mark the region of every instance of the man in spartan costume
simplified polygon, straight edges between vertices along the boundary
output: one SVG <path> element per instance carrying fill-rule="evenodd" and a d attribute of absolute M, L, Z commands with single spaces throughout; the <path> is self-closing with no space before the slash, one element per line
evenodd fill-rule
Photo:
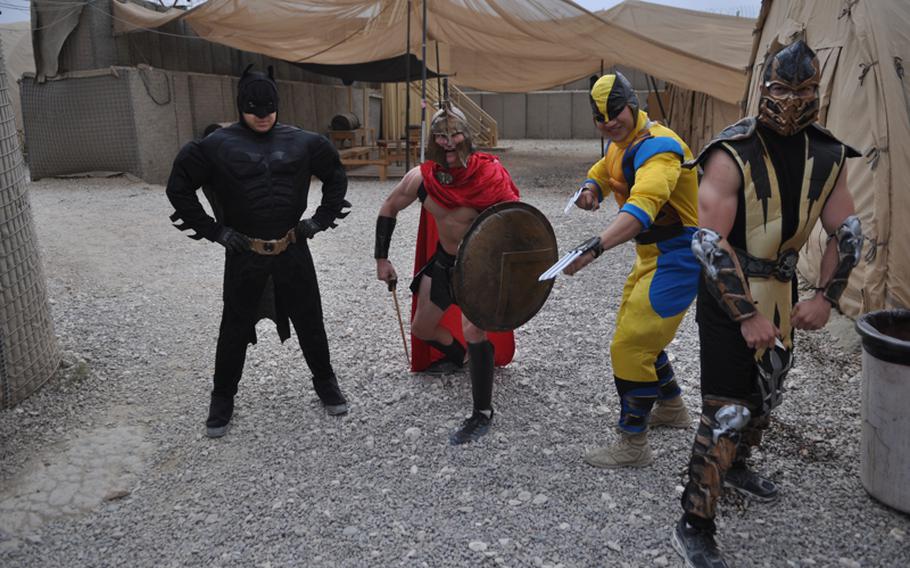
<path fill-rule="evenodd" d="M 414 276 L 410 287 L 413 294 L 411 330 L 413 350 L 412 371 L 424 371 L 432 364 L 448 371 L 463 366 L 466 354 L 472 384 L 473 412 L 449 439 L 453 446 L 474 441 L 489 430 L 493 414 L 492 398 L 494 365 L 506 365 L 514 354 L 514 335 L 510 332 L 489 334 L 463 316 L 456 305 L 452 284 L 452 274 L 459 245 L 474 221 L 482 211 L 496 204 L 519 200 L 519 191 L 497 157 L 474 150 L 466 118 L 459 109 L 445 101 L 432 118 L 426 152 L 427 160 L 407 173 L 381 206 L 376 227 L 375 252 L 378 279 L 393 286 L 398 277 L 389 257 L 390 244 L 398 213 L 418 200 L 422 203 Z"/>
<path fill-rule="evenodd" d="M 689 566 L 718 568 L 727 566 L 714 539 L 716 504 L 724 485 L 760 501 L 773 501 L 778 495 L 777 485 L 752 471 L 747 464 L 751 446 L 757 446 L 769 422 L 770 410 L 780 403 L 784 379 L 792 363 L 793 329 L 815 330 L 823 327 L 847 284 L 848 276 L 860 257 L 863 236 L 846 183 L 846 159 L 860 155 L 818 124 L 820 68 L 817 56 L 800 39 L 771 55 L 763 71 L 758 117 L 748 117 L 723 130 L 687 167 L 702 166 L 704 173 L 700 184 L 699 215 L 701 228 L 692 238 L 692 249 L 703 268 L 696 305 L 700 339 L 702 410 L 689 465 L 689 479 L 682 497 L 683 514 L 672 533 L 673 546 Z M 797 302 L 796 260 L 818 219 L 830 236 L 821 263 L 817 291 L 811 298 Z"/>
<path fill-rule="evenodd" d="M 348 412 L 347 402 L 339 387 L 331 364 L 316 273 L 306 240 L 335 225 L 336 219 L 345 217 L 347 179 L 336 150 L 325 137 L 277 122 L 279 97 L 271 66 L 268 73 L 250 71 L 251 65 L 244 72 L 238 84 L 237 106 L 240 121 L 228 127 L 215 129 L 202 139 L 186 144 L 177 155 L 165 192 L 176 210 L 171 218 L 180 230 L 193 230 L 192 238 L 217 242 L 226 248 L 223 296 L 224 304 L 215 357 L 215 367 L 206 434 L 211 438 L 225 435 L 234 410 L 234 403 L 245 360 L 247 345 L 256 342 L 255 325 L 262 315 L 275 319 L 282 342 L 290 336 L 289 319 L 293 324 L 306 361 L 312 373 L 313 385 L 328 414 L 339 415 Z M 312 217 L 303 219 L 312 174 L 322 180 L 322 201 Z M 207 215 L 195 193 L 203 185 L 211 196 L 217 220 Z"/>
<path fill-rule="evenodd" d="M 675 132 L 651 120 L 639 106 L 635 93 L 627 79 L 619 72 L 602 76 L 593 86 L 590 93 L 595 125 L 610 142 L 602 159 L 592 166 L 576 200 L 576 206 L 594 211 L 610 192 L 620 206 L 619 214 L 601 234 L 580 245 L 579 250 L 589 249 L 563 271 L 572 275 L 604 252 L 630 240 L 636 242 L 636 262 L 625 284 L 611 347 L 612 368 L 621 406 L 618 424 L 619 439 L 610 446 L 591 450 L 584 460 L 597 468 L 646 467 L 653 459 L 647 436 L 649 426 L 689 427 L 691 422 L 665 348 L 670 343 L 696 293 L 699 265 L 692 255 L 689 244 L 697 226 L 697 179 L 695 171 L 682 169 L 682 161 L 693 158 L 690 149 Z"/>

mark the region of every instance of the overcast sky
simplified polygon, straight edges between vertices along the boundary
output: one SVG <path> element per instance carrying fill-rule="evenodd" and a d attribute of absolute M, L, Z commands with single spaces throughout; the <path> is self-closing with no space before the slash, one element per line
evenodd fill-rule
<path fill-rule="evenodd" d="M 691 9 L 701 10 L 732 15 L 741 15 L 747 17 L 757 17 L 762 0 L 648 0 L 656 3 Z M 29 20 L 29 13 L 28 0 L 0 0 L 0 22 L 8 22 Z M 618 4 L 620 0 L 574 0 L 579 4 L 592 11 L 608 8 Z"/>

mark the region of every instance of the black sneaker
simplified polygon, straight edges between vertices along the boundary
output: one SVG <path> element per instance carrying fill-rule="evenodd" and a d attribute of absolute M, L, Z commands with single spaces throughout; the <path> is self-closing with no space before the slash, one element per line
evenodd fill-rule
<path fill-rule="evenodd" d="M 441 359 L 432 363 L 420 373 L 431 375 L 440 375 L 465 372 L 466 366 L 447 359 Z"/>
<path fill-rule="evenodd" d="M 687 523 L 684 515 L 676 525 L 672 534 L 672 546 L 683 559 L 687 568 L 728 568 L 728 565 L 723 558 L 720 550 L 714 538 L 714 528 L 699 529 Z"/>
<path fill-rule="evenodd" d="M 492 410 L 490 410 L 490 417 L 486 416 L 483 412 L 475 409 L 470 417 L 463 422 L 461 427 L 450 435 L 450 443 L 454 446 L 476 441 L 482 436 L 486 434 L 489 430 L 492 419 Z"/>
<path fill-rule="evenodd" d="M 760 502 L 771 502 L 776 500 L 779 495 L 779 489 L 777 485 L 770 480 L 763 477 L 746 467 L 731 467 L 727 472 L 724 479 L 724 486 L 731 488 L 744 495 Z"/>
<path fill-rule="evenodd" d="M 219 438 L 225 435 L 228 429 L 233 412 L 234 406 L 233 397 L 218 395 L 212 392 L 208 418 L 206 422 L 206 436 L 210 438 Z"/>

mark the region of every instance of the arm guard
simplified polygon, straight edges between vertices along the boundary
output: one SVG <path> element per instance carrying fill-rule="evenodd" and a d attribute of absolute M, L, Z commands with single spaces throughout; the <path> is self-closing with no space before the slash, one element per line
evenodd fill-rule
<path fill-rule="evenodd" d="M 753 316 L 757 311 L 750 293 L 748 283 L 730 246 L 718 233 L 710 229 L 701 228 L 693 236 L 691 247 L 695 257 L 702 265 L 707 287 L 725 312 L 735 321 L 741 321 Z"/>
<path fill-rule="evenodd" d="M 847 285 L 848 279 L 852 270 L 859 262 L 863 244 L 863 237 L 859 217 L 852 215 L 845 219 L 836 232 L 828 238 L 837 238 L 838 263 L 831 279 L 823 288 L 823 296 L 834 308 L 838 307 L 838 301 Z"/>
<path fill-rule="evenodd" d="M 376 223 L 376 230 L 374 256 L 375 259 L 387 259 L 390 247 L 391 239 L 397 220 L 393 217 L 379 216 Z"/>

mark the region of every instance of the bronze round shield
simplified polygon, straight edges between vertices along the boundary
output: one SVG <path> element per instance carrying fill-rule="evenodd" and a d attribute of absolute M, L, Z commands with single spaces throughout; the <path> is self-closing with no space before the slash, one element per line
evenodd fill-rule
<path fill-rule="evenodd" d="M 537 277 L 557 260 L 558 254 L 555 234 L 549 220 L 533 206 L 520 202 L 505 202 L 487 208 L 474 221 L 459 246 L 453 277 L 453 287 L 457 303 L 468 320 L 486 331 L 508 331 L 516 329 L 531 319 L 545 303 L 553 285 L 553 280 L 539 282 Z"/>

